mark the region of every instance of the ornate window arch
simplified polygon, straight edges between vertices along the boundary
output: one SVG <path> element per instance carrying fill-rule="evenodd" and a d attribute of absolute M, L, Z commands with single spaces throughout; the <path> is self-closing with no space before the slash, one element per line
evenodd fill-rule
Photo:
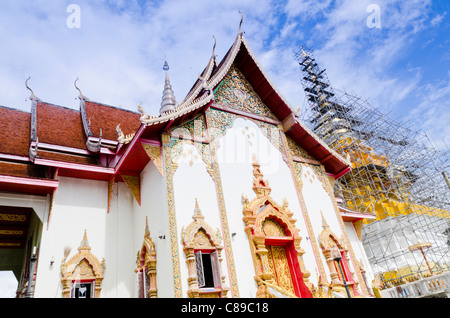
<path fill-rule="evenodd" d="M 331 282 L 336 286 L 343 287 L 344 285 L 342 275 L 338 266 L 337 262 L 333 260 L 333 249 L 339 251 L 341 258 L 341 264 L 344 277 L 347 283 L 350 287 L 350 290 L 353 295 L 357 294 L 357 287 L 358 283 L 354 281 L 353 275 L 349 267 L 349 263 L 348 250 L 345 246 L 343 239 L 338 238 L 336 234 L 332 231 L 326 221 L 321 211 L 322 221 L 322 227 L 323 229 L 319 236 L 320 245 L 322 252 L 325 257 L 327 265 L 330 271 Z"/>
<path fill-rule="evenodd" d="M 91 248 L 88 243 L 86 230 L 85 229 L 82 242 L 78 248 L 78 253 L 73 256 L 66 262 L 67 256 L 66 254 L 61 265 L 61 281 L 63 285 L 62 294 L 64 298 L 72 298 L 83 297 L 100 298 L 101 284 L 104 277 L 103 275 L 106 268 L 104 258 L 101 263 L 91 252 Z"/>
<path fill-rule="evenodd" d="M 135 271 L 137 275 L 138 295 L 139 298 L 157 298 L 156 265 L 156 255 L 155 244 L 151 238 L 148 226 L 148 220 L 146 216 L 146 221 L 144 239 L 141 249 L 137 254 L 137 259 L 136 261 L 137 267 Z"/>
<path fill-rule="evenodd" d="M 296 220 L 292 218 L 293 214 L 288 207 L 286 198 L 281 206 L 270 197 L 271 190 L 261 171 L 255 155 L 253 155 L 253 190 L 257 196 L 250 202 L 246 197 L 242 197 L 244 206 L 243 210 L 245 226 L 245 230 L 248 236 L 254 264 L 258 288 L 257 297 L 274 297 L 267 287 L 277 290 L 285 295 L 292 297 L 312 297 L 311 290 L 312 286 L 308 279 L 310 273 L 305 269 L 302 256 L 305 252 L 300 246 L 301 238 L 295 224 Z"/>
<path fill-rule="evenodd" d="M 221 253 L 223 248 L 220 243 L 221 241 L 220 230 L 215 231 L 204 221 L 204 217 L 200 211 L 197 199 L 195 199 L 195 208 L 192 222 L 186 228 L 182 227 L 182 241 L 188 267 L 188 295 L 192 298 L 207 298 L 226 297 L 229 290 L 225 285 L 225 277 L 222 273 L 221 268 L 222 258 Z"/>

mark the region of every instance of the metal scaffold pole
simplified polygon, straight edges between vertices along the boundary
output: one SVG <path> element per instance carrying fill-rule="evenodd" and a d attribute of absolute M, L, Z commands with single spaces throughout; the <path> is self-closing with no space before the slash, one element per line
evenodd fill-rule
<path fill-rule="evenodd" d="M 374 271 L 379 274 L 386 287 L 395 286 L 416 280 L 420 278 L 450 271 L 449 237 L 450 203 L 450 185 L 447 174 L 450 169 L 449 149 L 437 149 L 430 141 L 425 133 L 413 129 L 410 123 L 402 123 L 389 117 L 359 97 L 334 89 L 331 84 L 324 69 L 320 68 L 310 49 L 302 46 L 295 56 L 300 68 L 300 82 L 305 93 L 307 107 L 301 114 L 301 120 L 331 147 L 345 158 L 350 158 L 352 165 L 352 171 L 340 178 L 335 187 L 335 194 L 349 208 L 363 212 L 372 212 L 376 215 L 376 220 L 365 220 L 362 230 L 362 241 Z M 418 242 L 429 242 L 425 257 L 418 257 L 407 248 Z"/>

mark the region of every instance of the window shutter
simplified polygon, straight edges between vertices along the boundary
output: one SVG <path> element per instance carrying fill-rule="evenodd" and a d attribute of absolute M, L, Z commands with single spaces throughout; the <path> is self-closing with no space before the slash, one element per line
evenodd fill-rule
<path fill-rule="evenodd" d="M 197 277 L 198 286 L 200 287 L 204 287 L 205 285 L 204 271 L 203 268 L 202 255 L 201 251 L 199 251 L 195 253 L 195 261 Z"/>
<path fill-rule="evenodd" d="M 140 271 L 137 271 L 136 274 L 136 282 L 137 294 L 139 298 L 142 298 L 141 289 L 141 280 Z"/>
<path fill-rule="evenodd" d="M 221 284 L 221 278 L 220 265 L 217 251 L 215 251 L 210 254 L 211 255 L 212 269 L 213 273 L 214 285 L 215 287 L 219 287 Z"/>
<path fill-rule="evenodd" d="M 142 286 L 143 298 L 147 298 L 147 288 L 146 284 L 147 285 L 145 270 L 146 270 L 145 267 L 144 267 L 141 272 Z"/>

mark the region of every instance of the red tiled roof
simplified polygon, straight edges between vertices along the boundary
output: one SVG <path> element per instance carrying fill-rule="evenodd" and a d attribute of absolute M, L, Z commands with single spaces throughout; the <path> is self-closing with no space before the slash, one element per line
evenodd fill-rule
<path fill-rule="evenodd" d="M 36 114 L 37 120 L 37 136 L 40 143 L 46 143 L 63 146 L 82 149 L 86 149 L 86 139 L 84 134 L 80 112 L 78 111 L 55 105 L 39 102 L 38 101 Z"/>
<path fill-rule="evenodd" d="M 38 149 L 37 156 L 39 158 L 58 161 L 78 164 L 89 165 L 100 165 L 98 159 L 94 158 L 95 157 L 84 156 L 72 154 L 68 154 L 57 152 L 50 151 L 46 151 Z"/>
<path fill-rule="evenodd" d="M 30 140 L 30 122 L 31 114 L 26 112 L 4 107 L 0 107 L 0 131 L 3 139 L 0 142 L 0 153 L 24 156 L 28 156 Z"/>
<path fill-rule="evenodd" d="M 33 164 L 20 163 L 4 162 L 0 161 L 0 175 L 9 176 L 19 177 L 38 178 L 45 179 L 45 173 L 43 167 L 33 165 Z"/>
<path fill-rule="evenodd" d="M 117 125 L 120 124 L 120 128 L 123 132 L 126 135 L 134 133 L 139 129 L 140 124 L 140 114 L 111 106 L 89 101 L 85 101 L 85 107 L 88 120 L 90 120 L 90 127 L 92 134 L 97 138 L 100 134 L 100 128 L 102 131 L 102 138 L 116 141 L 118 138 L 118 134 L 116 130 Z"/>

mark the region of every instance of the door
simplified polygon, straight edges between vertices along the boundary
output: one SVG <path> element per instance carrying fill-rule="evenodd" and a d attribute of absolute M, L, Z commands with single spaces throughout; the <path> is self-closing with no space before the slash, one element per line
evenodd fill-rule
<path fill-rule="evenodd" d="M 279 245 L 267 245 L 266 247 L 268 251 L 268 261 L 270 269 L 273 275 L 277 285 L 286 290 L 296 295 L 292 278 L 291 271 L 288 260 L 285 246 Z"/>

